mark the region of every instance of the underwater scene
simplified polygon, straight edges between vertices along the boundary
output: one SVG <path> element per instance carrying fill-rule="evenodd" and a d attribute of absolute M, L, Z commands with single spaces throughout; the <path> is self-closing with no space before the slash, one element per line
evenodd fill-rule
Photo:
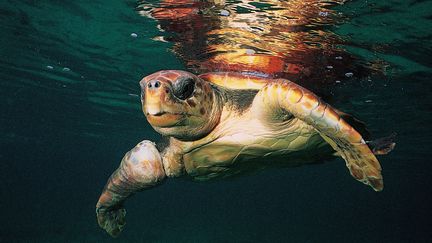
<path fill-rule="evenodd" d="M 0 242 L 432 242 L 432 154 L 430 145 L 432 113 L 432 1 L 256 0 L 205 0 L 114 1 L 2 0 L 0 4 L 0 180 Z"/>

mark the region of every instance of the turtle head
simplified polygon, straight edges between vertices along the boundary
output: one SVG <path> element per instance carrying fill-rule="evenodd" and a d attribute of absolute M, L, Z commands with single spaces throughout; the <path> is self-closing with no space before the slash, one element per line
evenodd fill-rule
<path fill-rule="evenodd" d="M 221 110 L 221 102 L 216 91 L 211 84 L 188 72 L 173 70 L 167 70 L 165 71 L 160 71 L 145 77 L 140 81 L 142 109 L 148 121 L 154 129 L 162 135 L 169 136 L 182 140 L 194 140 L 206 136 L 219 122 Z"/>

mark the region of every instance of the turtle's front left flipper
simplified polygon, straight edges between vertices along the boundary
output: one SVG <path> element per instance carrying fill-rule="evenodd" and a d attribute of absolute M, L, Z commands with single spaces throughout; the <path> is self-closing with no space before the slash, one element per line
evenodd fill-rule
<path fill-rule="evenodd" d="M 338 114 L 331 106 L 324 102 L 314 94 L 306 89 L 292 82 L 285 80 L 275 80 L 261 89 L 254 101 L 254 105 L 260 106 L 264 106 L 266 110 L 275 113 L 282 111 L 288 112 L 298 119 L 303 121 L 316 129 L 325 140 L 343 157 L 350 172 L 353 177 L 364 184 L 369 185 L 376 191 L 381 191 L 383 188 L 383 181 L 381 173 L 381 167 L 375 156 L 359 133 L 343 119 Z M 279 116 L 269 116 L 273 118 Z"/>
<path fill-rule="evenodd" d="M 125 216 L 126 212 L 123 206 L 125 200 L 136 192 L 152 187 L 158 184 L 165 178 L 165 174 L 160 154 L 153 143 L 149 141 L 142 141 L 124 156 L 118 169 L 111 175 L 97 203 L 96 208 L 97 219 L 100 226 L 115 238 L 125 226 Z"/>

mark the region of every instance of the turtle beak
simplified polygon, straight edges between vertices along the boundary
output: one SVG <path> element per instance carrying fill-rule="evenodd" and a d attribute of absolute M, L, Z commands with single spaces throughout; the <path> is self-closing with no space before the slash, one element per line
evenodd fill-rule
<path fill-rule="evenodd" d="M 182 120 L 183 116 L 179 114 L 165 113 L 160 113 L 156 115 L 147 115 L 147 119 L 150 124 L 154 127 L 158 127 L 162 128 L 165 127 L 173 127 L 179 124 Z"/>
<path fill-rule="evenodd" d="M 149 99 L 147 99 L 145 103 L 145 111 L 146 115 L 159 115 L 163 113 L 163 108 L 162 110 L 161 102 L 157 100 Z"/>

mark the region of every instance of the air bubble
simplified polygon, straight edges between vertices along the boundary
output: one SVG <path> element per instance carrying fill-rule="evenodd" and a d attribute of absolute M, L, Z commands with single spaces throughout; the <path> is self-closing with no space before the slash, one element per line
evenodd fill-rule
<path fill-rule="evenodd" d="M 354 74 L 352 72 L 349 72 L 345 73 L 345 76 L 349 78 L 352 77 L 353 77 Z"/>

